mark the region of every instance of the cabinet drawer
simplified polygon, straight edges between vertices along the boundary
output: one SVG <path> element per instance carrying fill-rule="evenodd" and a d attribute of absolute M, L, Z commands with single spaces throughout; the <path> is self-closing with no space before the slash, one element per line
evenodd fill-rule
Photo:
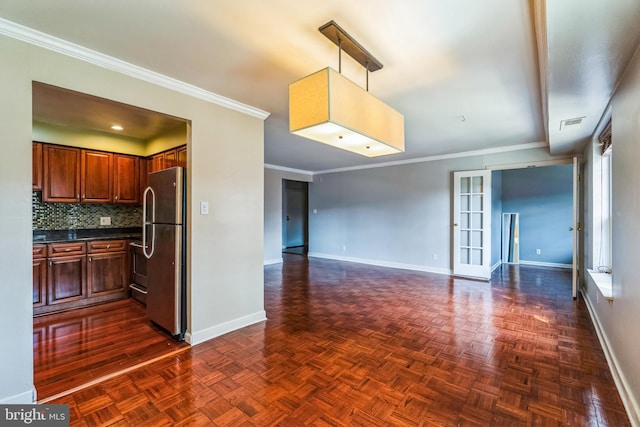
<path fill-rule="evenodd" d="M 48 256 L 51 257 L 68 256 L 73 255 L 86 254 L 86 246 L 84 242 L 76 242 L 72 243 L 64 243 L 48 244 Z"/>
<path fill-rule="evenodd" d="M 46 247 L 46 245 L 33 245 L 33 258 L 36 259 L 41 258 L 45 258 L 47 254 Z"/>
<path fill-rule="evenodd" d="M 104 240 L 102 241 L 94 241 L 88 242 L 88 252 L 93 254 L 94 253 L 117 252 L 125 251 L 127 247 L 127 240 Z"/>

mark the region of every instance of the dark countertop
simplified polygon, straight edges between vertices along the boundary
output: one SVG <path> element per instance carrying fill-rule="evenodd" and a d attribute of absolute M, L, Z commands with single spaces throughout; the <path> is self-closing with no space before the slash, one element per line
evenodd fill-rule
<path fill-rule="evenodd" d="M 63 230 L 33 231 L 33 244 L 39 244 L 70 242 L 78 241 L 99 240 L 122 239 L 140 240 L 142 232 L 141 227 L 135 227 L 131 228 L 113 228 L 91 229 Z"/>

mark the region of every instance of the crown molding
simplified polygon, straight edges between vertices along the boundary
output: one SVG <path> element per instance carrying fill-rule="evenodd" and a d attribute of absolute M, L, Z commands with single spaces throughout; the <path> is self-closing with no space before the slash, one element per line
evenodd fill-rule
<path fill-rule="evenodd" d="M 113 71 L 169 89 L 192 97 L 264 120 L 268 117 L 270 113 L 254 107 L 208 91 L 193 85 L 129 63 L 108 55 L 99 52 L 24 26 L 0 17 L 0 34 L 18 40 L 52 51 Z"/>
<path fill-rule="evenodd" d="M 493 154 L 539 148 L 548 147 L 548 142 L 540 141 L 542 142 L 536 142 L 514 145 L 454 153 L 403 160 L 349 167 L 318 171 L 314 171 L 312 175 L 350 171 L 363 169 L 367 169 L 401 165 L 459 158 Z"/>
<path fill-rule="evenodd" d="M 309 176 L 313 176 L 313 172 L 304 170 L 286 167 L 271 164 L 265 163 L 264 166 L 265 169 L 269 169 L 287 172 L 301 174 Z"/>

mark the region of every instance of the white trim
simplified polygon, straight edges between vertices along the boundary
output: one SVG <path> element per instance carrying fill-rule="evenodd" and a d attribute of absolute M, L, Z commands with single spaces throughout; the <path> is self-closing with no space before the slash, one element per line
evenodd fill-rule
<path fill-rule="evenodd" d="M 264 260 L 264 266 L 276 264 L 283 263 L 283 258 L 281 257 L 282 258 L 277 258 L 266 260 Z"/>
<path fill-rule="evenodd" d="M 540 167 L 573 164 L 573 157 L 569 157 L 567 158 L 556 159 L 544 161 L 538 161 L 522 163 L 511 164 L 489 165 L 484 168 L 486 169 L 499 171 L 500 170 L 506 170 L 519 169 Z"/>
<path fill-rule="evenodd" d="M 502 260 L 498 260 L 491 268 L 491 272 L 492 274 L 494 270 L 501 266 L 503 262 Z"/>
<path fill-rule="evenodd" d="M 36 391 L 35 387 L 31 387 L 33 388 L 15 395 L 6 397 L 0 400 L 0 404 L 4 405 L 9 404 L 32 404 L 36 402 Z"/>
<path fill-rule="evenodd" d="M 525 265 L 537 266 L 546 267 L 561 268 L 568 269 L 572 269 L 572 264 L 557 263 L 549 262 L 530 261 L 521 259 L 518 264 Z"/>
<path fill-rule="evenodd" d="M 640 407 L 634 399 L 632 389 L 626 379 L 621 369 L 602 325 L 596 311 L 591 302 L 588 293 L 585 293 L 583 288 L 580 291 L 585 302 L 593 324 L 611 373 L 631 423 L 635 427 L 640 427 Z"/>
<path fill-rule="evenodd" d="M 312 257 L 327 259 L 350 262 L 385 267 L 409 270 L 426 272 L 438 274 L 451 275 L 451 270 L 443 268 L 430 267 L 422 265 L 418 265 L 401 263 L 384 261 L 379 260 L 365 259 L 352 257 L 340 256 L 329 254 L 313 252 L 309 252 L 307 256 Z"/>
<path fill-rule="evenodd" d="M 266 311 L 262 310 L 257 312 L 210 327 L 200 331 L 192 332 L 188 332 L 185 336 L 186 341 L 193 346 L 233 331 L 267 320 L 266 315 Z"/>
<path fill-rule="evenodd" d="M 270 169 L 287 172 L 301 174 L 306 175 L 312 178 L 314 173 L 313 172 L 304 170 L 286 167 L 270 164 L 265 163 L 264 166 L 265 169 Z"/>
<path fill-rule="evenodd" d="M 191 84 L 175 79 L 96 51 L 21 25 L 0 17 L 0 34 L 52 51 L 87 62 L 100 67 L 114 71 L 190 96 L 264 120 L 268 117 L 270 113 L 257 108 L 208 91 Z"/>
<path fill-rule="evenodd" d="M 312 174 L 321 174 L 376 168 L 391 166 L 426 162 L 467 157 L 477 156 L 516 151 L 538 148 L 548 147 L 547 142 L 535 142 L 508 146 L 476 150 L 447 154 L 395 161 L 373 164 L 316 171 Z"/>

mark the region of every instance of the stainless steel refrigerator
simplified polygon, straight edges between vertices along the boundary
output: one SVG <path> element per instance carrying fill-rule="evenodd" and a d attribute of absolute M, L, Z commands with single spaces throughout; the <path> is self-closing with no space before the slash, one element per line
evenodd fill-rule
<path fill-rule="evenodd" d="M 184 168 L 175 167 L 148 174 L 148 185 L 143 196 L 143 250 L 148 261 L 147 268 L 147 295 L 146 308 L 149 319 L 179 339 L 183 340 L 186 327 L 186 276 L 185 267 L 186 263 L 185 238 L 185 189 Z"/>

